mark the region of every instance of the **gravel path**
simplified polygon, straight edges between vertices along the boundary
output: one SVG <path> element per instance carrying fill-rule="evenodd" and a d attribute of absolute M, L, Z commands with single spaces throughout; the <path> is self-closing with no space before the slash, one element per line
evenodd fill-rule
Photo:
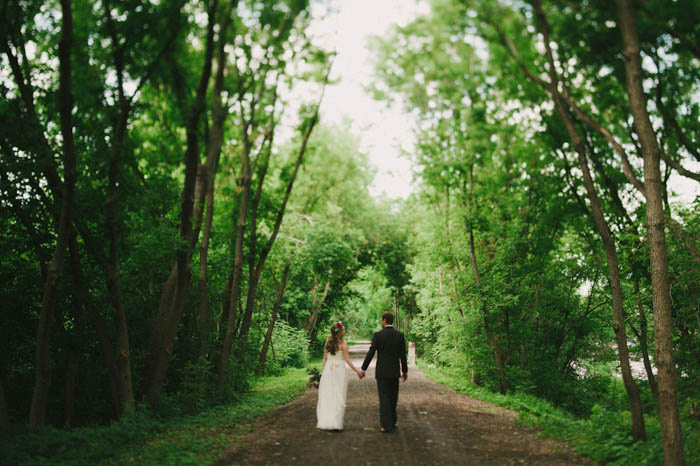
<path fill-rule="evenodd" d="M 398 411 L 398 428 L 394 433 L 379 433 L 378 404 L 374 371 L 372 365 L 361 382 L 348 367 L 350 378 L 344 432 L 326 432 L 315 429 L 317 389 L 311 389 L 294 401 L 251 423 L 249 433 L 238 439 L 222 455 L 218 465 L 322 465 L 326 466 L 411 465 L 590 465 L 591 461 L 575 454 L 564 444 L 537 436 L 536 432 L 516 424 L 517 413 L 460 394 L 430 380 L 415 366 L 409 367 L 409 381 L 400 384 Z M 350 348 L 352 361 L 359 367 L 369 344 L 361 343 Z"/>

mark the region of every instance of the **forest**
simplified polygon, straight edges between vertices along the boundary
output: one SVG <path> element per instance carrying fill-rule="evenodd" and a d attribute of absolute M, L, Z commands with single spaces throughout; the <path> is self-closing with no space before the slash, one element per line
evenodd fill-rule
<path fill-rule="evenodd" d="M 123 425 L 126 431 L 148 418 L 175 418 L 241 402 L 256 380 L 304 370 L 321 356 L 329 325 L 341 320 L 354 340 L 369 339 L 383 311 L 395 312 L 398 326 L 416 346 L 419 363 L 485 391 L 540 400 L 602 432 L 600 438 L 587 440 L 592 451 L 604 437 L 612 442 L 602 464 L 700 464 L 700 54 L 700 9 L 694 0 L 429 0 L 428 12 L 370 41 L 375 73 L 369 91 L 377 101 L 404 109 L 415 122 L 413 193 L 404 200 L 372 196 L 369 189 L 376 172 L 351 125 L 327 122 L 320 108 L 331 79 L 335 53 L 308 33 L 319 0 L 2 0 L 0 22 L 0 448 L 30 463 L 35 442 L 81 429 L 89 435 L 104 425 Z M 54 445 L 47 456 L 70 447 Z"/>

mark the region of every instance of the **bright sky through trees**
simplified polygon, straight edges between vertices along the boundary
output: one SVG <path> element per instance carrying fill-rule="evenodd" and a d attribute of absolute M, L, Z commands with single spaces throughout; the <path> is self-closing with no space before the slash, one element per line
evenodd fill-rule
<path fill-rule="evenodd" d="M 424 0 L 333 0 L 329 2 L 324 0 L 312 4 L 313 33 L 331 48 L 335 47 L 337 54 L 333 67 L 332 78 L 335 83 L 327 88 L 321 110 L 325 121 L 341 124 L 346 117 L 351 119 L 353 132 L 361 141 L 361 147 L 367 154 L 378 172 L 371 186 L 372 195 L 393 198 L 405 198 L 412 190 L 413 171 L 411 161 L 404 153 L 411 154 L 414 138 L 411 128 L 412 120 L 397 104 L 389 108 L 385 103 L 375 101 L 366 90 L 373 80 L 373 69 L 372 54 L 367 48 L 369 38 L 374 35 L 383 35 L 393 25 L 404 25 L 416 17 L 429 11 L 429 2 Z M 669 185 L 677 202 L 690 203 L 700 194 L 700 184 L 673 173 Z"/>
<path fill-rule="evenodd" d="M 365 88 L 373 79 L 372 55 L 367 48 L 367 41 L 373 35 L 381 35 L 394 24 L 405 24 L 419 14 L 427 12 L 427 2 L 411 0 L 334 0 L 330 4 L 333 11 L 328 15 L 326 2 L 318 2 L 311 11 L 315 19 L 313 27 L 314 33 L 324 37 L 331 47 L 335 46 L 338 54 L 333 67 L 332 78 L 338 82 L 328 87 L 321 110 L 325 121 L 340 123 L 347 117 L 351 118 L 353 131 L 361 140 L 361 147 L 368 155 L 378 172 L 371 187 L 373 195 L 393 198 L 406 197 L 411 191 L 412 178 L 411 163 L 401 152 L 411 150 L 413 142 L 410 119 L 398 106 L 387 108 L 386 104 L 374 101 Z"/>

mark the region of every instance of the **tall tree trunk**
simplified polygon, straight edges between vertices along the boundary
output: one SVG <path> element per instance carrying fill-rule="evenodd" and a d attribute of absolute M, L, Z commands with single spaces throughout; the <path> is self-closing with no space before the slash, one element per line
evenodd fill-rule
<path fill-rule="evenodd" d="M 635 439 L 646 439 L 640 392 L 637 385 L 632 376 L 625 328 L 623 299 L 618 260 L 615 241 L 603 215 L 601 205 L 591 177 L 583 144 L 566 109 L 562 105 L 562 101 L 557 99 L 559 103 L 557 107 L 567 128 L 578 156 L 595 223 L 606 253 L 609 280 L 613 304 L 613 328 L 616 338 L 621 371 L 623 382 L 629 398 L 632 417 L 632 432 Z"/>
<path fill-rule="evenodd" d="M 243 362 L 245 356 L 245 352 L 247 348 L 247 340 L 252 320 L 253 313 L 255 308 L 255 303 L 257 295 L 257 290 L 262 270 L 263 269 L 254 269 L 249 276 L 247 285 L 248 285 L 245 308 L 240 321 L 240 328 L 238 333 L 239 347 L 238 345 L 237 359 L 239 362 Z"/>
<path fill-rule="evenodd" d="M 104 0 L 104 6 L 106 23 L 111 39 L 118 89 L 118 116 L 115 122 L 109 164 L 107 196 L 105 210 L 107 236 L 109 240 L 109 253 L 105 268 L 106 283 L 114 315 L 117 349 L 116 366 L 119 378 L 119 393 L 121 404 L 120 413 L 132 411 L 134 403 L 134 399 L 130 358 L 130 350 L 126 312 L 124 308 L 119 271 L 119 230 L 120 222 L 118 218 L 119 206 L 119 178 L 131 104 L 124 92 L 124 65 L 123 50 L 119 43 L 111 11 L 111 0 Z"/>
<path fill-rule="evenodd" d="M 260 354 L 259 365 L 259 370 L 261 375 L 264 375 L 266 358 L 268 346 L 271 342 L 274 328 L 283 296 L 290 267 L 290 263 L 287 262 L 284 269 L 281 281 L 278 287 L 278 291 L 268 326 L 268 327 Z"/>
<path fill-rule="evenodd" d="M 218 165 L 223 139 L 223 126 L 227 113 L 222 104 L 222 95 L 224 76 L 226 65 L 225 41 L 221 36 L 217 48 L 217 69 L 213 91 L 212 118 L 213 122 L 208 141 L 206 163 L 201 167 L 202 173 L 201 191 L 200 196 L 202 200 L 206 205 L 206 213 L 204 223 L 204 229 L 200 246 L 200 266 L 198 278 L 199 298 L 199 310 L 198 327 L 200 342 L 200 355 L 205 357 L 208 352 L 209 324 L 210 316 L 208 298 L 207 275 L 208 250 L 212 227 L 215 180 L 215 176 Z M 228 27 L 231 22 L 230 8 L 224 19 L 221 35 L 226 34 Z M 235 7 L 233 1 L 231 7 Z"/>
<path fill-rule="evenodd" d="M 117 139 L 111 156 L 109 174 L 108 190 L 106 206 L 106 217 L 109 242 L 109 257 L 104 266 L 105 279 L 114 316 L 116 336 L 116 367 L 118 375 L 119 398 L 122 405 L 119 410 L 120 414 L 133 409 L 134 401 L 130 356 L 130 350 L 126 312 L 124 308 L 120 279 L 118 270 L 119 266 L 119 232 L 117 216 L 117 202 L 118 197 L 117 186 L 122 142 L 118 140 L 123 138 L 127 126 L 119 122 L 115 136 Z"/>
<path fill-rule="evenodd" d="M 616 0 L 624 51 L 627 91 L 635 129 L 641 145 L 644 162 L 644 175 L 646 194 L 646 225 L 651 268 L 656 349 L 656 360 L 658 371 L 659 410 L 664 448 L 665 465 L 681 466 L 685 464 L 682 433 L 678 405 L 676 370 L 673 353 L 673 328 L 666 239 L 664 227 L 664 217 L 660 165 L 660 149 L 646 107 L 647 100 L 642 87 L 643 76 L 640 52 L 640 43 L 636 27 L 636 18 L 631 0 Z"/>
<path fill-rule="evenodd" d="M 200 343 L 200 355 L 204 357 L 208 354 L 208 344 L 210 325 L 210 314 L 208 298 L 207 273 L 209 240 L 211 235 L 213 217 L 214 185 L 213 177 L 206 198 L 207 208 L 205 222 L 200 249 L 200 268 L 198 278 L 199 300 L 199 307 L 198 328 Z"/>
<path fill-rule="evenodd" d="M 549 28 L 539 0 L 533 0 L 539 29 L 543 36 L 550 80 L 549 93 L 571 140 L 578 157 L 583 176 L 584 184 L 588 195 L 595 224 L 605 249 L 613 306 L 613 329 L 616 337 L 621 373 L 624 385 L 628 395 L 632 417 L 632 434 L 635 439 L 646 439 L 640 392 L 638 387 L 632 376 L 625 327 L 623 300 L 617 253 L 614 239 L 602 212 L 602 208 L 589 170 L 584 141 L 575 126 L 571 115 L 558 90 L 558 77 L 554 64 L 554 60 L 550 45 Z"/>
<path fill-rule="evenodd" d="M 212 68 L 214 42 L 215 18 L 219 0 L 211 0 L 208 11 L 208 22 L 205 55 L 201 77 L 186 129 L 187 148 L 185 154 L 185 178 L 181 200 L 180 229 L 179 234 L 182 246 L 178 249 L 176 265 L 165 284 L 157 316 L 154 324 L 144 376 L 144 383 L 146 399 L 150 404 L 155 404 L 158 400 L 161 388 L 165 380 L 169 363 L 188 291 L 191 274 L 190 262 L 195 239 L 193 224 L 196 182 L 200 156 L 198 131 L 205 105 L 205 99 Z M 221 40 L 225 40 L 222 34 Z"/>
<path fill-rule="evenodd" d="M 73 38 L 72 5 L 70 0 L 61 0 L 62 18 L 62 35 L 59 45 L 59 109 L 62 139 L 64 174 L 61 211 L 59 218 L 58 233 L 44 288 L 40 318 L 37 333 L 35 380 L 35 385 L 29 417 L 29 428 L 34 430 L 45 422 L 46 410 L 51 373 L 50 346 L 50 323 L 55 313 L 57 289 L 62 274 L 65 253 L 69 240 L 73 212 L 76 178 L 76 157 L 74 141 L 72 112 L 73 106 L 73 99 L 71 87 L 71 54 Z"/>
<path fill-rule="evenodd" d="M 228 308 L 227 325 L 223 341 L 218 370 L 218 388 L 222 389 L 226 382 L 228 372 L 229 360 L 236 328 L 236 322 L 237 310 L 240 298 L 243 267 L 243 244 L 246 225 L 251 183 L 251 175 L 249 155 L 250 148 L 247 139 L 247 133 L 244 129 L 244 147 L 242 155 L 243 159 L 243 171 L 240 183 L 242 190 L 238 210 L 238 217 L 236 225 L 236 237 L 234 249 L 234 267 Z"/>

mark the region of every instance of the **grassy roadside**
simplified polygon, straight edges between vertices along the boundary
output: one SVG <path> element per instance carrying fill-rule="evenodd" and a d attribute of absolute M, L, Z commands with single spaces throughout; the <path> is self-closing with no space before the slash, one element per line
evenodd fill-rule
<path fill-rule="evenodd" d="M 73 465 L 122 465 L 127 464 L 150 465 L 211 465 L 217 460 L 225 448 L 247 431 L 246 422 L 294 399 L 307 388 L 307 369 L 287 369 L 283 375 L 276 377 L 268 377 L 255 381 L 250 391 L 242 395 L 239 400 L 229 405 L 215 407 L 198 414 L 179 417 L 163 421 L 142 412 L 106 426 L 78 428 L 69 431 L 47 428 L 37 433 L 0 437 L 0 464 L 27 465 L 46 465 L 50 464 Z"/>
<path fill-rule="evenodd" d="M 593 412 L 588 419 L 577 418 L 546 401 L 527 394 L 517 393 L 502 395 L 473 385 L 462 377 L 450 374 L 443 370 L 427 366 L 419 360 L 418 365 L 431 380 L 447 386 L 460 393 L 503 407 L 512 409 L 520 413 L 519 421 L 523 424 L 540 430 L 541 435 L 568 443 L 579 453 L 589 457 L 603 464 L 624 466 L 651 465 L 664 465 L 660 426 L 657 418 L 646 416 L 647 442 L 635 442 L 631 437 L 630 430 L 631 421 L 628 412 L 615 412 L 605 410 L 601 407 L 594 407 Z M 685 440 L 686 461 L 688 466 L 700 466 L 700 427 L 697 422 L 688 421 L 683 424 Z"/>

